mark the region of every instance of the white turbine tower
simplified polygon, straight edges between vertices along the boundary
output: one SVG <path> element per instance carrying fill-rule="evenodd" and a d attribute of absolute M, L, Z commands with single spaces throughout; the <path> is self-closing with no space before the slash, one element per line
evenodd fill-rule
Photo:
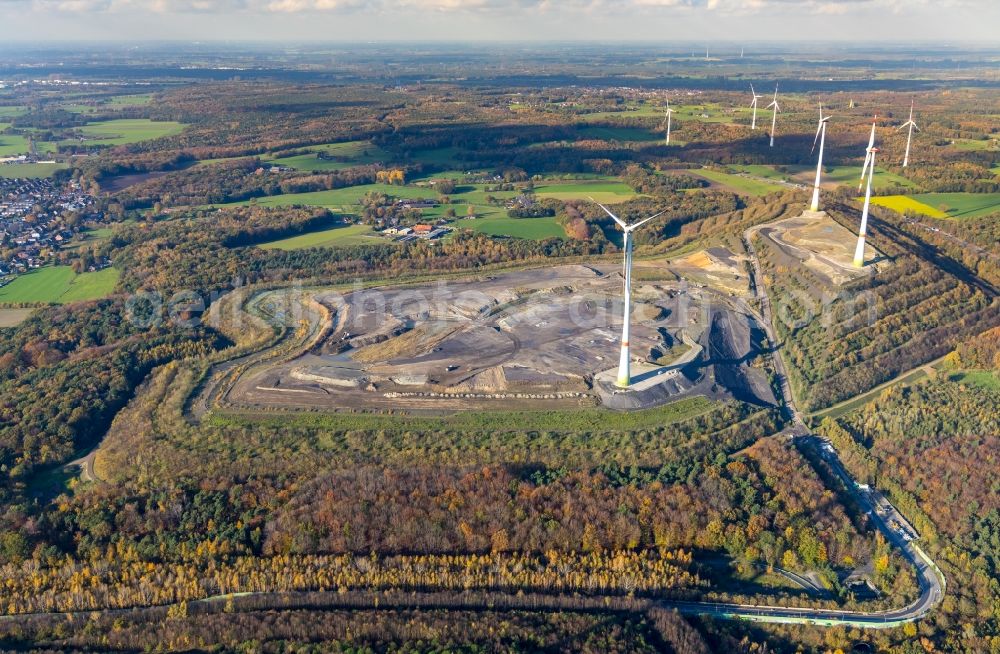
<path fill-rule="evenodd" d="M 866 167 L 868 175 L 866 191 L 859 234 L 859 238 L 854 257 L 853 265 L 857 268 L 863 268 L 864 264 L 864 256 L 867 224 L 871 198 L 872 182 L 875 166 L 875 157 L 879 150 L 871 144 L 866 150 Z"/>
<path fill-rule="evenodd" d="M 864 162 L 860 180 L 859 182 L 858 191 L 860 192 L 864 185 L 865 178 L 872 155 L 871 151 L 874 146 L 877 119 L 877 115 L 875 115 L 870 134 L 870 138 L 866 150 L 865 162 Z"/>
<path fill-rule="evenodd" d="M 630 370 L 630 351 L 629 347 L 630 327 L 631 279 L 633 243 L 632 233 L 639 227 L 664 213 L 660 212 L 638 222 L 628 225 L 603 205 L 591 199 L 599 206 L 621 227 L 624 233 L 624 265 L 623 269 L 624 285 L 624 311 L 619 370 L 616 385 L 621 388 L 627 388 L 631 383 Z"/>
<path fill-rule="evenodd" d="M 774 138 L 776 126 L 776 114 L 781 110 L 777 100 L 778 85 L 776 84 L 773 101 L 765 108 L 773 108 L 772 119 L 772 126 L 770 134 L 770 147 L 773 147 L 774 143 Z"/>
<path fill-rule="evenodd" d="M 751 129 L 754 130 L 756 129 L 756 115 L 757 111 L 758 101 L 763 96 L 756 94 L 751 82 L 752 102 L 750 106 L 753 111 L 752 124 Z"/>
<path fill-rule="evenodd" d="M 908 162 L 910 151 L 913 130 L 921 131 L 913 119 L 913 102 L 911 99 L 911 107 L 908 121 L 901 125 L 898 129 L 909 128 L 908 133 L 903 165 L 904 168 L 908 166 Z"/>
<path fill-rule="evenodd" d="M 875 156 L 879 149 L 874 146 L 877 118 L 877 114 L 873 121 L 862 172 L 862 186 L 865 181 L 865 177 L 867 173 L 867 186 L 859 234 L 859 239 L 855 254 L 853 263 L 855 267 L 862 268 L 864 264 L 864 252 L 868 218 L 870 206 L 871 190 L 875 164 Z"/>
<path fill-rule="evenodd" d="M 665 145 L 670 145 L 671 125 L 671 117 L 674 110 L 670 108 L 669 104 L 669 100 L 667 100 L 667 106 L 665 114 L 666 116 L 666 140 Z"/>
<path fill-rule="evenodd" d="M 822 106 L 821 102 L 819 106 L 820 112 L 820 116 L 817 131 L 811 152 L 815 150 L 817 139 L 820 146 L 816 174 L 814 189 L 811 204 L 811 211 L 815 212 L 819 210 L 819 197 L 822 169 L 822 163 L 824 151 L 826 125 L 831 117 L 829 116 L 823 117 Z"/>

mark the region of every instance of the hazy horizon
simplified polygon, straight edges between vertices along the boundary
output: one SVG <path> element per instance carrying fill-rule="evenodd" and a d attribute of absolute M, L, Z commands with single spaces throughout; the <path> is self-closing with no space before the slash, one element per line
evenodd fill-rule
<path fill-rule="evenodd" d="M 634 0 L 614 3 L 609 0 L 575 0 L 557 3 L 550 0 L 380 0 L 368 3 L 357 0 L 37 0 L 0 0 L 0 16 L 7 28 L 6 43 L 109 42 L 154 41 L 359 42 L 501 43 L 506 42 L 701 42 L 758 43 L 767 42 L 888 43 L 996 43 L 995 26 L 1000 23 L 1000 3 L 983 0 L 954 0 L 947 2 L 888 0 Z M 867 25 L 873 36 L 866 42 L 861 37 Z"/>

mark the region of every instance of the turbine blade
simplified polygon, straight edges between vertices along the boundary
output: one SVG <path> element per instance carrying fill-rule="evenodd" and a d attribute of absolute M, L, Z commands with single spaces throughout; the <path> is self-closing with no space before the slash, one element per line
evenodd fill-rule
<path fill-rule="evenodd" d="M 822 129 L 823 125 L 823 121 L 820 121 L 817 130 L 816 134 L 814 138 L 814 142 L 811 150 L 811 154 L 815 149 L 815 147 L 819 139 L 820 133 Z"/>
<path fill-rule="evenodd" d="M 623 221 L 609 210 L 608 208 L 601 204 L 597 202 L 591 196 L 589 199 L 600 207 L 620 226 L 627 231 L 628 227 L 624 221 Z"/>
<path fill-rule="evenodd" d="M 665 210 L 631 225 L 626 230 L 630 232 L 633 231 L 642 225 L 665 213 Z"/>

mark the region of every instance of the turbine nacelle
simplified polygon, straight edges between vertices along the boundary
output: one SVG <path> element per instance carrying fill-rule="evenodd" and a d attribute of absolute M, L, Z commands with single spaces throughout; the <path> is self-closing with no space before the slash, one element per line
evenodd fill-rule
<path fill-rule="evenodd" d="M 596 204 L 621 227 L 626 234 L 629 234 L 642 225 L 665 213 L 665 210 L 630 225 L 626 223 L 620 218 L 610 211 L 607 207 L 590 197 L 589 199 Z"/>
<path fill-rule="evenodd" d="M 863 188 L 865 176 L 872 161 L 873 157 L 872 151 L 874 147 L 876 126 L 877 122 L 877 115 L 875 115 L 873 121 L 870 134 L 870 138 L 866 150 L 865 162 L 864 162 L 858 189 L 859 191 Z"/>
<path fill-rule="evenodd" d="M 820 104 L 820 117 L 818 123 L 817 130 L 816 134 L 814 138 L 814 142 L 810 152 L 811 154 L 815 149 L 816 145 L 821 135 L 821 132 L 825 131 L 825 127 L 828 122 L 833 116 L 828 116 L 824 117 L 822 111 L 822 104 Z"/>

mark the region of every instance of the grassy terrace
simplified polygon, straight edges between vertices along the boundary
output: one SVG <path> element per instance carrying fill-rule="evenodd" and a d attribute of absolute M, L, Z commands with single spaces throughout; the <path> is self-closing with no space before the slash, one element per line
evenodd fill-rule
<path fill-rule="evenodd" d="M 309 248 L 346 246 L 370 243 L 377 243 L 388 242 L 374 238 L 372 228 L 367 225 L 347 225 L 299 235 L 263 244 L 258 247 L 266 249 L 295 250 Z"/>
<path fill-rule="evenodd" d="M 723 186 L 737 193 L 748 195 L 761 196 L 784 189 L 781 185 L 739 175 L 727 173 L 705 168 L 687 170 L 691 174 L 703 177 L 715 183 Z"/>
<path fill-rule="evenodd" d="M 659 407 L 638 411 L 614 412 L 601 408 L 584 408 L 571 410 L 505 411 L 478 412 L 466 411 L 443 416 L 429 416 L 347 413 L 308 414 L 299 412 L 283 412 L 279 415 L 228 410 L 211 416 L 211 423 L 218 425 L 240 424 L 249 421 L 266 426 L 293 429 L 319 429 L 335 431 L 436 432 L 461 432 L 467 434 L 478 432 L 493 434 L 500 432 L 528 433 L 532 431 L 568 433 L 607 430 L 626 432 L 657 429 L 668 423 L 681 421 L 707 413 L 716 406 L 712 401 L 700 396 L 681 400 Z"/>

